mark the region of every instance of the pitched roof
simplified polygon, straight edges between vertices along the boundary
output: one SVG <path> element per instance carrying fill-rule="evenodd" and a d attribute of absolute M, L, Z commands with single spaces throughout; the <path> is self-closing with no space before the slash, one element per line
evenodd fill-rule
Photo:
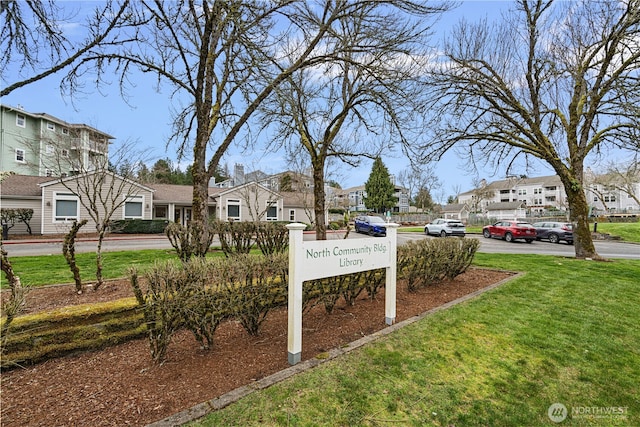
<path fill-rule="evenodd" d="M 34 176 L 11 174 L 6 177 L 0 184 L 0 193 L 2 196 L 31 197 L 41 197 L 42 193 L 40 186 L 40 184 L 51 180 L 51 177 Z"/>
<path fill-rule="evenodd" d="M 487 205 L 486 209 L 487 211 L 506 210 L 511 210 L 516 209 L 523 208 L 525 204 L 521 201 L 515 201 L 511 202 L 501 202 L 491 203 Z"/>
<path fill-rule="evenodd" d="M 459 212 L 466 208 L 468 209 L 467 205 L 463 203 L 462 204 L 458 203 L 459 204 L 449 204 L 442 207 L 441 210 L 444 212 Z"/>
<path fill-rule="evenodd" d="M 177 203 L 191 205 L 193 200 L 193 186 L 187 185 L 163 184 L 147 184 L 147 186 L 154 190 L 154 203 L 164 202 L 169 203 Z M 210 197 L 219 194 L 226 190 L 223 188 L 208 187 L 208 193 Z"/>
<path fill-rule="evenodd" d="M 36 113 L 28 112 L 24 110 L 20 107 L 13 107 L 6 104 L 0 104 L 0 107 L 10 111 L 14 111 L 20 114 L 26 115 L 38 119 L 53 122 L 68 128 L 82 129 L 86 129 L 87 131 L 99 134 L 109 139 L 115 139 L 115 137 L 108 134 L 93 127 L 83 123 L 70 123 L 51 115 L 47 113 Z"/>
<path fill-rule="evenodd" d="M 516 187 L 532 185 L 547 186 L 553 185 L 558 186 L 562 185 L 561 181 L 558 175 L 549 175 L 551 176 L 546 176 L 527 178 L 511 178 L 495 181 L 488 183 L 484 189 L 497 191 L 501 190 L 512 189 Z M 462 193 L 461 195 L 473 194 L 478 188 Z"/>
<path fill-rule="evenodd" d="M 280 192 L 280 194 L 283 198 L 283 207 L 301 207 L 308 208 L 312 209 L 314 204 L 314 198 L 312 192 Z"/>
<path fill-rule="evenodd" d="M 84 182 L 95 182 L 96 184 L 103 179 L 103 177 L 108 175 L 115 179 L 118 179 L 131 184 L 148 191 L 153 191 L 153 189 L 149 187 L 131 179 L 123 177 L 115 173 L 108 170 L 90 170 L 77 175 L 72 175 L 62 178 L 55 178 L 49 177 L 47 181 L 40 184 L 41 187 L 44 187 L 56 184 L 62 182 L 80 181 L 86 179 L 88 179 Z M 95 178 L 88 178 L 93 175 L 98 175 L 95 181 L 90 181 Z"/>

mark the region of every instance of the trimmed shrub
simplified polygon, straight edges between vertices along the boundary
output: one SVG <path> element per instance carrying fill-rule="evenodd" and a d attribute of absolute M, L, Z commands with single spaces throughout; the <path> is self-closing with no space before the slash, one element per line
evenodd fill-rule
<path fill-rule="evenodd" d="M 134 268 L 130 272 L 131 284 L 138 303 L 142 307 L 152 359 L 157 363 L 165 361 L 167 349 L 172 337 L 184 324 L 183 315 L 184 297 L 183 293 L 189 294 L 188 286 L 184 286 L 185 282 L 185 269 L 181 268 L 173 263 L 168 262 L 156 265 L 144 274 L 149 284 L 144 294 L 139 283 L 138 273 Z"/>
<path fill-rule="evenodd" d="M 239 321 L 247 332 L 251 335 L 258 335 L 260 327 L 271 310 L 287 301 L 288 283 L 288 257 L 282 254 L 259 256 L 245 254 L 234 256 L 226 266 L 230 274 L 229 281 L 223 285 L 228 299 L 232 317 Z"/>
<path fill-rule="evenodd" d="M 227 257 L 239 254 L 248 254 L 253 246 L 253 241 L 257 227 L 255 223 L 242 221 L 223 221 L 217 220 L 212 223 L 213 231 L 218 234 L 222 250 Z"/>
<path fill-rule="evenodd" d="M 188 226 L 184 226 L 178 223 L 170 223 L 165 230 L 165 234 L 176 251 L 179 257 L 182 262 L 187 262 L 194 256 L 199 256 L 204 257 L 210 246 L 213 240 L 214 232 L 212 228 L 208 229 L 207 239 L 204 246 L 201 246 L 200 242 L 205 230 L 196 222 L 191 222 Z"/>
<path fill-rule="evenodd" d="M 479 246 L 478 239 L 427 239 L 410 242 L 398 248 L 398 276 L 407 280 L 408 290 L 414 291 L 421 287 L 429 285 L 444 279 L 452 279 L 464 272 L 470 265 Z"/>
<path fill-rule="evenodd" d="M 289 231 L 285 225 L 288 223 L 282 222 L 262 222 L 257 224 L 256 231 L 256 243 L 263 255 L 267 255 L 280 253 L 284 253 L 288 247 Z"/>
<path fill-rule="evenodd" d="M 125 219 L 121 220 L 110 221 L 110 232 L 116 234 L 159 234 L 164 232 L 169 222 L 165 220 L 157 219 L 153 220 L 131 219 Z"/>
<path fill-rule="evenodd" d="M 158 363 L 164 361 L 171 338 L 181 327 L 190 330 L 203 349 L 212 348 L 215 330 L 223 320 L 232 317 L 238 320 L 249 334 L 257 336 L 260 327 L 270 310 L 286 303 L 288 276 L 288 257 L 284 254 L 261 256 L 240 254 L 227 259 L 207 259 L 196 257 L 180 264 L 169 262 L 155 265 L 143 275 L 149 284 L 143 292 L 137 271 L 133 268 L 129 273 L 132 287 L 139 305 L 143 310 L 152 359 Z"/>

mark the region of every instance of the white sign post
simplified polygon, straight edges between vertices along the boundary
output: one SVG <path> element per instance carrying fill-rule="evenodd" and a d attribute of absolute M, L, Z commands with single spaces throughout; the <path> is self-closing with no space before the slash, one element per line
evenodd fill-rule
<path fill-rule="evenodd" d="M 371 239 L 352 239 L 313 241 L 303 242 L 304 224 L 294 223 L 287 225 L 289 232 L 289 277 L 288 300 L 288 360 L 291 366 L 301 361 L 302 341 L 302 285 L 303 281 L 347 274 L 381 268 L 386 268 L 385 297 L 385 322 L 389 325 L 394 323 L 396 315 L 396 279 L 397 233 L 398 224 L 388 223 L 386 237 Z"/>

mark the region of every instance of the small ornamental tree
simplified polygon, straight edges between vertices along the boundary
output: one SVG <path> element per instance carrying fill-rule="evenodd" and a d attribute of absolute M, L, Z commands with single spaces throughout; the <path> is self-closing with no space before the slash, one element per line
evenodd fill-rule
<path fill-rule="evenodd" d="M 396 204 L 398 200 L 394 195 L 394 186 L 391 180 L 388 170 L 382 161 L 380 157 L 377 157 L 373 164 L 371 173 L 365 185 L 365 190 L 367 195 L 364 199 L 365 206 L 369 209 L 377 213 L 383 213 L 388 209 L 392 208 Z"/>

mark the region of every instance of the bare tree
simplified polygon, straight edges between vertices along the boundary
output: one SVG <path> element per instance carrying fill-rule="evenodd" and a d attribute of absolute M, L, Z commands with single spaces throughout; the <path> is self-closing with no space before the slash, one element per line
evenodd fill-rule
<path fill-rule="evenodd" d="M 130 73 L 135 70 L 154 76 L 159 87 L 163 84 L 171 85 L 175 109 L 174 130 L 170 142 L 178 142 L 178 155 L 193 151 L 193 226 L 202 237 L 201 255 L 206 254 L 207 186 L 229 146 L 241 135 L 256 110 L 278 86 L 296 71 L 338 58 L 344 53 L 358 50 L 362 47 L 331 42 L 339 28 L 338 22 L 352 16 L 357 17 L 370 10 L 394 10 L 415 13 L 429 8 L 415 0 L 395 0 L 383 2 L 375 0 L 340 1 L 328 0 L 309 2 L 305 0 L 272 1 L 222 0 L 183 0 L 168 2 L 150 0 L 131 3 L 125 15 L 128 32 L 123 32 L 122 39 L 126 41 L 116 49 L 110 46 L 85 57 L 72 68 L 64 83 L 72 91 L 90 74 L 99 84 L 113 76 L 113 67 L 126 96 Z M 372 15 L 372 23 L 383 15 Z"/>
<path fill-rule="evenodd" d="M 637 156 L 630 161 L 621 164 L 614 162 L 610 162 L 606 167 L 606 171 L 601 174 L 592 174 L 589 184 L 589 189 L 598 195 L 604 206 L 607 207 L 604 193 L 612 190 L 625 195 L 634 200 L 637 205 L 640 205 L 640 161 Z M 598 191 L 601 186 L 605 191 Z"/>
<path fill-rule="evenodd" d="M 0 80 L 7 83 L 0 87 L 0 96 L 5 96 L 17 89 L 56 73 L 69 67 L 94 50 L 127 41 L 111 36 L 121 30 L 125 11 L 130 0 L 100 2 L 92 14 L 87 15 L 87 27 L 91 29 L 84 40 L 72 40 L 65 36 L 64 25 L 74 20 L 78 12 L 70 11 L 68 3 L 64 9 L 59 3 L 53 0 L 15 1 L 2 0 L 0 4 L 0 28 L 1 50 L 3 54 L 0 58 Z M 12 77 L 20 76 L 16 81 L 9 78 L 9 71 Z"/>
<path fill-rule="evenodd" d="M 305 153 L 312 167 L 316 239 L 326 240 L 325 201 L 324 186 L 327 161 L 332 158 L 356 167 L 363 158 L 375 159 L 382 151 L 400 143 L 407 151 L 422 132 L 424 123 L 416 112 L 423 92 L 418 71 L 425 65 L 420 62 L 426 57 L 423 51 L 426 41 L 429 18 L 445 10 L 444 6 L 430 7 L 419 4 L 391 1 L 381 8 L 379 3 L 365 3 L 348 15 L 343 15 L 337 22 L 329 40 L 336 55 L 332 60 L 316 66 L 295 71 L 276 90 L 277 95 L 271 103 L 264 103 L 262 107 L 264 126 L 277 126 L 275 143 L 278 148 L 283 144 L 290 153 Z"/>
<path fill-rule="evenodd" d="M 621 2 L 605 1 L 563 2 L 518 0 L 516 9 L 493 28 L 485 22 L 475 25 L 462 21 L 444 47 L 444 58 L 433 68 L 433 117 L 435 146 L 427 148 L 426 153 L 441 155 L 454 145 L 464 145 L 472 162 L 484 160 L 496 167 L 507 168 L 507 174 L 516 162 L 537 158 L 549 164 L 559 176 L 567 194 L 571 220 L 575 223 L 575 253 L 577 258 L 598 258 L 588 225 L 588 207 L 583 176 L 585 159 L 613 149 L 626 149 L 636 153 L 640 147 L 640 81 L 638 75 L 640 60 L 640 1 L 634 0 Z"/>
<path fill-rule="evenodd" d="M 413 205 L 422 209 L 431 209 L 434 203 L 432 196 L 432 192 L 436 189 L 441 187 L 442 183 L 436 175 L 433 166 L 429 164 L 423 165 L 414 164 L 408 169 L 406 169 L 397 174 L 396 179 L 397 183 L 408 190 L 410 199 L 413 203 Z"/>
<path fill-rule="evenodd" d="M 460 184 L 456 184 L 451 187 L 453 194 L 448 197 L 447 203 L 451 204 L 452 203 L 458 203 L 460 193 L 462 192 Z"/>
<path fill-rule="evenodd" d="M 483 213 L 483 201 L 492 199 L 495 195 L 495 191 L 491 188 L 485 179 L 480 179 L 476 177 L 472 180 L 472 184 L 474 188 L 472 191 L 472 199 L 470 209 L 471 213 Z"/>
<path fill-rule="evenodd" d="M 206 254 L 208 180 L 214 174 L 223 155 L 260 104 L 266 99 L 277 85 L 295 70 L 324 60 L 334 54 L 321 48 L 321 43 L 338 18 L 362 7 L 359 2 L 327 1 L 319 6 L 302 1 L 264 1 L 258 2 L 239 0 L 184 0 L 165 2 L 152 0 L 131 3 L 126 15 L 130 28 L 145 28 L 122 38 L 136 40 L 131 43 L 124 43 L 117 49 L 99 51 L 87 56 L 72 69 L 65 82 L 72 91 L 88 74 L 95 73 L 98 84 L 112 75 L 111 66 L 119 74 L 122 92 L 126 94 L 130 73 L 135 70 L 154 76 L 159 87 L 165 83 L 172 87 L 176 113 L 171 141 L 178 142 L 178 155 L 193 150 L 193 220 L 191 224 L 202 243 L 197 255 Z"/>
<path fill-rule="evenodd" d="M 102 244 L 115 214 L 123 209 L 138 196 L 141 188 L 134 180 L 137 172 L 135 165 L 143 165 L 145 152 L 136 150 L 133 142 L 125 142 L 115 149 L 109 150 L 108 156 L 104 153 L 92 156 L 88 161 L 82 154 L 82 149 L 69 150 L 65 142 L 60 140 L 48 140 L 47 143 L 55 146 L 51 157 L 43 157 L 47 162 L 46 167 L 55 171 L 69 171 L 69 176 L 63 175 L 58 178 L 59 182 L 72 194 L 78 197 L 79 202 L 93 222 L 98 236 L 96 255 L 96 282 L 95 291 L 103 284 L 102 269 L 103 271 Z M 109 169 L 109 165 L 121 165 L 128 164 L 129 168 L 118 168 L 121 175 L 117 175 Z"/>

